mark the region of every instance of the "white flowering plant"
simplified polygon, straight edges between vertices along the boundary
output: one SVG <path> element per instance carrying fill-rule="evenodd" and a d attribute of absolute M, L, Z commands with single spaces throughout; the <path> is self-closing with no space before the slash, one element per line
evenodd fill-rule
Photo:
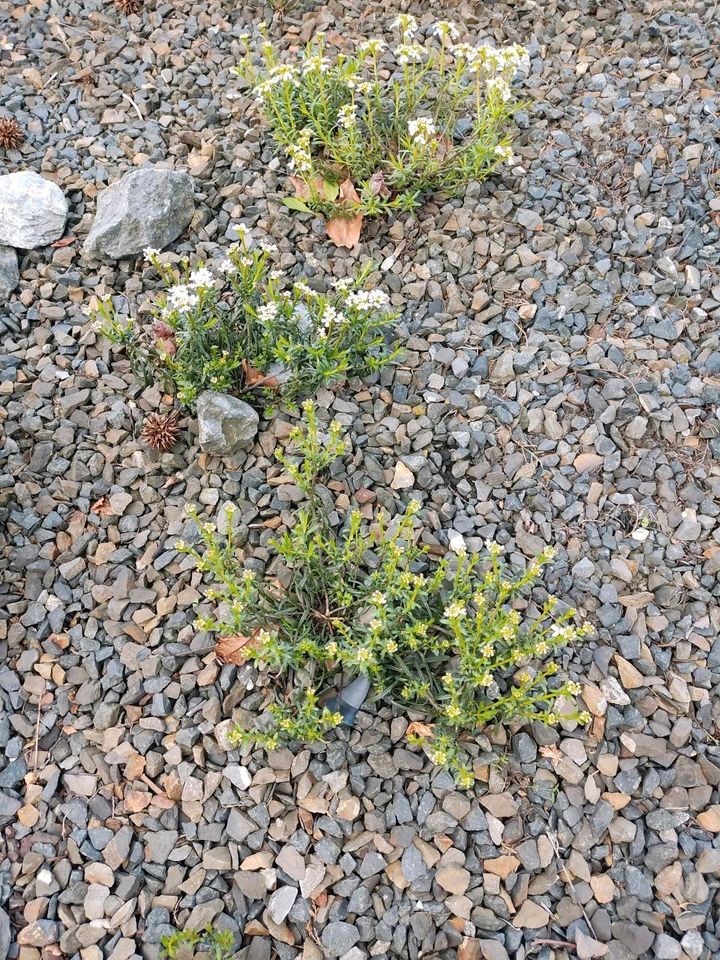
<path fill-rule="evenodd" d="M 113 343 L 124 346 L 137 375 L 148 385 L 156 379 L 177 396 L 180 403 L 192 409 L 201 391 L 209 390 L 265 399 L 271 391 L 280 393 L 287 402 L 348 377 L 372 374 L 399 356 L 399 347 L 389 345 L 389 328 L 396 317 L 383 290 L 364 290 L 373 268 L 368 263 L 352 278 L 337 280 L 325 294 L 311 289 L 303 280 L 285 282 L 271 260 L 275 248 L 266 242 L 254 243 L 247 229 L 239 228 L 239 238 L 219 264 L 191 266 L 186 259 L 179 270 L 165 263 L 157 250 L 146 250 L 146 255 L 159 274 L 167 290 L 150 308 L 148 320 L 120 319 L 110 299 L 100 303 L 94 315 L 101 333 Z"/>
<path fill-rule="evenodd" d="M 572 625 L 573 609 L 557 614 L 557 601 L 550 596 L 525 619 L 517 607 L 519 596 L 531 586 L 554 553 L 548 548 L 519 575 L 510 576 L 499 559 L 500 547 L 488 542 L 486 559 L 463 555 L 430 567 L 426 553 L 418 543 L 418 504 L 414 502 L 390 524 L 379 514 L 368 531 L 358 510 L 349 513 L 341 536 L 331 530 L 319 476 L 344 449 L 339 424 L 333 423 L 326 438 L 321 434 L 312 402 L 305 402 L 305 425 L 291 434 L 300 458 L 278 455 L 290 478 L 308 498 L 292 527 L 271 543 L 276 555 L 276 570 L 261 578 L 238 561 L 231 531 L 224 540 L 194 512 L 200 531 L 200 547 L 178 542 L 177 549 L 192 555 L 199 569 L 216 583 L 205 595 L 216 611 L 197 620 L 198 629 L 245 640 L 244 656 L 267 670 L 274 680 L 267 692 L 267 710 L 252 729 L 236 728 L 233 734 L 236 743 L 260 743 L 269 748 L 297 739 L 319 739 L 343 719 L 328 703 L 330 691 L 361 675 L 369 680 L 376 695 L 428 719 L 410 726 L 412 739 L 423 746 L 433 762 L 454 772 L 460 784 L 469 788 L 475 780 L 464 744 L 482 728 L 498 722 L 535 719 L 555 724 L 561 717 L 587 722 L 589 717 L 572 709 L 571 699 L 581 691 L 576 683 L 561 679 L 553 651 L 584 636 L 590 627 Z"/>
<path fill-rule="evenodd" d="M 519 106 L 511 89 L 514 76 L 529 65 L 528 53 L 518 44 L 503 48 L 459 42 L 458 28 L 446 20 L 435 24 L 429 36 L 419 42 L 417 21 L 403 13 L 395 21 L 400 41 L 391 49 L 380 37 L 362 41 L 354 51 L 330 57 L 323 35 L 317 34 L 294 64 L 280 61 L 271 43 L 264 37 L 257 55 L 250 46 L 236 71 L 252 85 L 278 146 L 285 152 L 297 196 L 284 201 L 294 210 L 319 212 L 330 219 L 383 215 L 391 211 L 410 211 L 420 206 L 429 191 L 457 194 L 471 181 L 484 179 L 513 157 L 508 123 Z"/>

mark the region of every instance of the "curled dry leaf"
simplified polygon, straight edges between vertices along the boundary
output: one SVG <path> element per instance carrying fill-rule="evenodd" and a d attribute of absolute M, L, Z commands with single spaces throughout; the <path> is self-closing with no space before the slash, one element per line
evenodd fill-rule
<path fill-rule="evenodd" d="M 376 171 L 370 178 L 368 184 L 373 195 L 388 198 L 391 196 L 391 192 L 386 184 L 383 171 Z"/>
<path fill-rule="evenodd" d="M 353 248 L 359 243 L 363 220 L 363 212 L 359 212 L 351 217 L 334 217 L 326 222 L 326 232 L 329 238 L 338 246 Z M 360 198 L 349 178 L 340 185 L 339 192 L 340 201 L 345 201 L 350 204 L 360 204 Z"/>
<path fill-rule="evenodd" d="M 432 739 L 433 735 L 433 725 L 418 721 L 412 721 L 408 726 L 406 733 L 407 737 L 417 736 Z"/>
<path fill-rule="evenodd" d="M 218 640 L 215 646 L 215 652 L 218 659 L 221 663 L 226 664 L 242 665 L 246 662 L 247 656 L 245 648 L 254 641 L 257 635 L 258 631 L 256 630 L 249 636 L 236 635 L 222 638 Z"/>
<path fill-rule="evenodd" d="M 241 365 L 246 387 L 251 388 L 258 386 L 262 386 L 268 389 L 278 389 L 279 383 L 278 378 L 272 375 L 268 376 L 253 366 L 244 358 Z"/>

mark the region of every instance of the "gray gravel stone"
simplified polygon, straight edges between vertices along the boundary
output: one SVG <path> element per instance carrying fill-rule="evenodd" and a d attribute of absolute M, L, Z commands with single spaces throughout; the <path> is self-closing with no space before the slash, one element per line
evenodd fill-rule
<path fill-rule="evenodd" d="M 191 220 L 194 212 L 194 187 L 192 178 L 187 173 L 151 166 L 128 172 L 118 181 L 99 194 L 95 219 L 84 245 L 85 254 L 94 259 L 118 259 L 139 256 L 147 247 L 162 250 L 180 235 Z"/>

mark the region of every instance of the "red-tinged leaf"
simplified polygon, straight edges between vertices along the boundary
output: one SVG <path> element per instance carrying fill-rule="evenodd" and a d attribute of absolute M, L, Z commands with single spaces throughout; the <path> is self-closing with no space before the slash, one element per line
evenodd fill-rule
<path fill-rule="evenodd" d="M 245 648 L 254 641 L 258 633 L 257 629 L 249 636 L 236 635 L 222 638 L 218 640 L 215 646 L 215 653 L 219 661 L 224 664 L 243 665 L 247 659 L 247 652 Z"/>
<path fill-rule="evenodd" d="M 50 247 L 56 248 L 60 248 L 65 247 L 71 245 L 76 242 L 78 238 L 75 236 L 67 236 L 69 237 L 62 238 L 52 243 Z"/>
<path fill-rule="evenodd" d="M 91 512 L 95 513 L 101 516 L 109 517 L 115 515 L 107 497 L 103 496 L 94 503 L 91 507 Z"/>

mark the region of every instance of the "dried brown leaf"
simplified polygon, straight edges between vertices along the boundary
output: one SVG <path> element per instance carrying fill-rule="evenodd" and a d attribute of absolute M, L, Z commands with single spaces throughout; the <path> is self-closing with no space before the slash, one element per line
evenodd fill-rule
<path fill-rule="evenodd" d="M 243 359 L 241 365 L 246 387 L 251 388 L 257 386 L 262 386 L 271 389 L 277 390 L 279 387 L 279 382 L 276 376 L 268 376 L 252 366 L 246 359 Z"/>
<path fill-rule="evenodd" d="M 326 222 L 326 232 L 328 236 L 336 245 L 352 249 L 359 243 L 363 220 L 363 213 L 359 212 L 352 217 L 335 217 Z M 340 185 L 339 200 L 351 203 L 360 203 L 360 199 L 351 181 L 347 179 Z"/>
<path fill-rule="evenodd" d="M 222 638 L 218 640 L 215 646 L 215 653 L 219 661 L 224 664 L 242 665 L 246 662 L 247 656 L 245 649 L 256 638 L 258 631 L 255 631 L 249 636 L 236 635 Z"/>
<path fill-rule="evenodd" d="M 432 739 L 433 735 L 433 725 L 418 721 L 412 721 L 408 726 L 406 733 L 407 737 L 417 736 Z"/>

